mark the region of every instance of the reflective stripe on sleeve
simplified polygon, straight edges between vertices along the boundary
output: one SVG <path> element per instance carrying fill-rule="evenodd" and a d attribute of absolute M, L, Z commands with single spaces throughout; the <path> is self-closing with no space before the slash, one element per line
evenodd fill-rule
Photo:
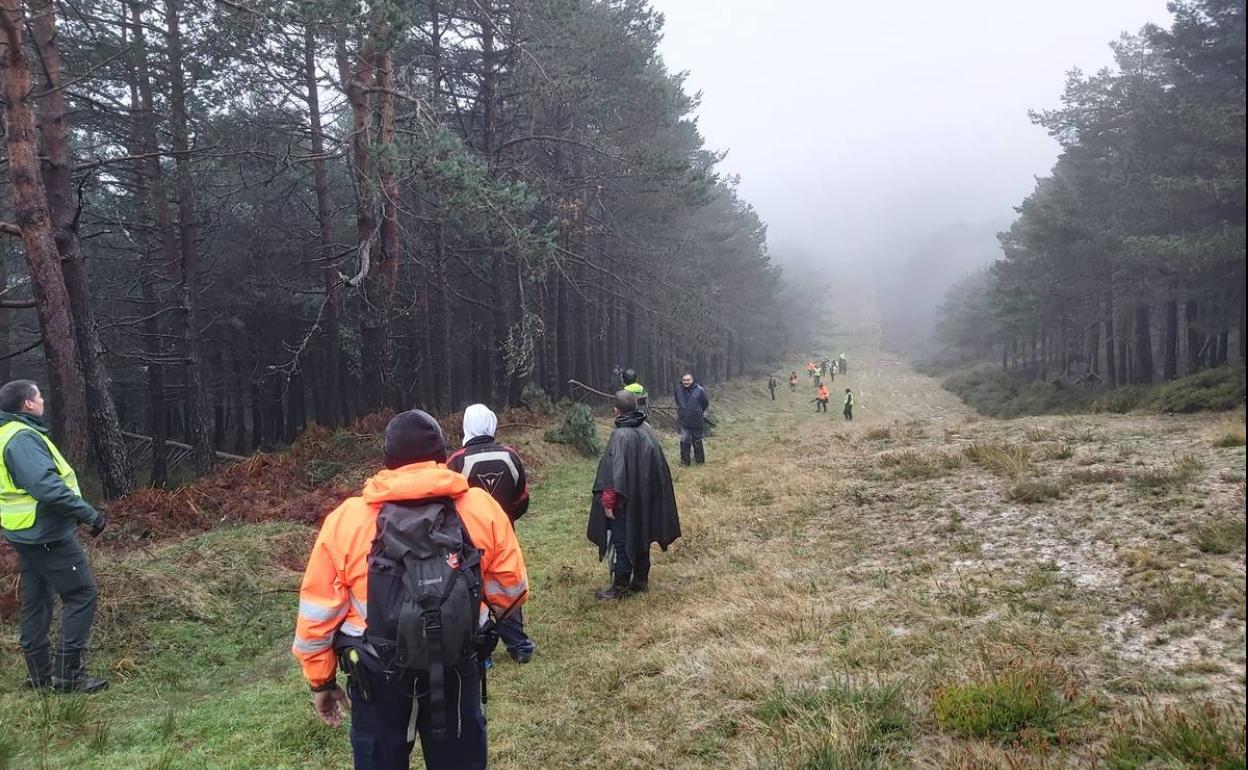
<path fill-rule="evenodd" d="M 301 600 L 299 606 L 299 614 L 303 617 L 314 622 L 323 622 L 337 619 L 346 614 L 346 607 L 345 603 L 328 607 L 317 604 L 307 600 Z"/>
<path fill-rule="evenodd" d="M 297 636 L 295 636 L 292 646 L 292 650 L 299 653 L 310 654 L 320 652 L 329 649 L 332 645 L 332 636 L 316 639 L 308 639 Z"/>
<path fill-rule="evenodd" d="M 356 637 L 363 637 L 365 629 L 362 627 L 350 622 L 345 622 L 340 626 L 339 630 L 345 635 Z"/>
<path fill-rule="evenodd" d="M 503 587 L 497 580 L 484 580 L 484 590 L 487 595 L 502 595 L 508 598 L 513 599 L 518 598 L 528 590 L 527 580 L 523 580 L 515 586 L 510 588 Z"/>

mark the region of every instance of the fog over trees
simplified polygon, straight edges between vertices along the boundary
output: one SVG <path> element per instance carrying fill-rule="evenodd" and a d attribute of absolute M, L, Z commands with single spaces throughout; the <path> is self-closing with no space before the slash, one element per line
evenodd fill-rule
<path fill-rule="evenodd" d="M 1038 179 L 1034 192 L 1017 208 L 1018 219 L 999 237 L 1004 255 L 987 269 L 965 278 L 949 295 L 942 312 L 941 333 L 948 345 L 979 356 L 996 355 L 1006 369 L 1042 379 L 1050 376 L 1091 377 L 1107 385 L 1150 383 L 1245 359 L 1245 4 L 1226 0 L 1187 0 L 1173 4 L 1174 19 L 1169 28 L 1151 25 L 1114 43 L 1116 66 L 1090 74 L 1071 72 L 1060 107 L 1033 113 L 1033 119 L 1061 142 L 1063 151 L 1050 176 Z"/>

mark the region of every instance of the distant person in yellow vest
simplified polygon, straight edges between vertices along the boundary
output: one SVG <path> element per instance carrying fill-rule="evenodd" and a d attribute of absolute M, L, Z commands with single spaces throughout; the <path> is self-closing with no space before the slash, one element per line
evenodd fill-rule
<path fill-rule="evenodd" d="M 621 374 L 621 378 L 623 385 L 623 389 L 637 396 L 638 410 L 648 417 L 648 393 L 642 384 L 637 381 L 637 374 L 633 368 L 623 369 Z"/>
<path fill-rule="evenodd" d="M 27 687 L 65 692 L 78 691 L 93 692 L 106 688 L 108 681 L 86 674 L 82 659 L 89 640 L 97 601 L 96 582 L 76 533 L 78 525 L 88 525 L 93 537 L 105 530 L 106 518 L 82 498 L 75 472 L 50 439 L 44 420 L 44 399 L 37 385 L 29 380 L 15 380 L 0 387 L 0 529 L 19 556 L 21 596 L 20 641 L 27 665 Z M 62 602 L 60 640 L 55 655 L 51 654 L 49 635 L 55 594 Z"/>
<path fill-rule="evenodd" d="M 846 388 L 845 393 L 846 395 L 843 410 L 843 416 L 846 421 L 852 421 L 853 419 L 854 397 L 850 388 Z"/>

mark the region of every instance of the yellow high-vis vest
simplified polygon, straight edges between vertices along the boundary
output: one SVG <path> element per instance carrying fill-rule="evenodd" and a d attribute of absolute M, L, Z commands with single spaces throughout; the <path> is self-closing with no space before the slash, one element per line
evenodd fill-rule
<path fill-rule="evenodd" d="M 3 460 L 4 452 L 9 442 L 21 431 L 30 431 L 43 440 L 52 456 L 57 471 L 63 481 L 77 496 L 82 497 L 76 473 L 49 438 L 44 434 L 17 420 L 13 420 L 0 426 L 0 528 L 10 531 L 27 530 L 35 524 L 38 501 L 23 489 L 16 486 Z"/>

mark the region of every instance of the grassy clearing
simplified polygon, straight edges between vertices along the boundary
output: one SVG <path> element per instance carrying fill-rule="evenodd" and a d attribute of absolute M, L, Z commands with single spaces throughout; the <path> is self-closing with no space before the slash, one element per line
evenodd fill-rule
<path fill-rule="evenodd" d="M 1006 477 L 1017 477 L 1030 470 L 1031 450 L 1023 445 L 995 442 L 975 442 L 963 449 L 964 455 L 974 463 L 998 475 Z"/>
<path fill-rule="evenodd" d="M 1104 766 L 1111 770 L 1147 770 L 1151 768 L 1202 768 L 1208 770 L 1242 770 L 1245 766 L 1245 719 L 1243 709 L 1205 704 L 1196 708 L 1181 709 L 1173 707 L 1143 709 L 1119 726 L 1110 740 L 1102 758 Z"/>
<path fill-rule="evenodd" d="M 881 455 L 878 461 L 880 467 L 891 472 L 892 477 L 903 480 L 928 480 L 946 476 L 962 467 L 962 458 L 958 455 L 941 452 L 925 452 L 907 449 Z"/>
<path fill-rule="evenodd" d="M 1221 420 L 1207 431 L 1211 445 L 1216 448 L 1233 448 L 1245 446 L 1246 441 L 1245 418 L 1243 413 Z"/>
<path fill-rule="evenodd" d="M 931 702 L 933 716 L 941 729 L 958 736 L 1005 742 L 1021 740 L 1056 740 L 1067 735 L 1078 722 L 1078 710 L 1075 705 L 1073 690 L 1062 694 L 1063 679 L 1051 667 L 1018 665 L 1013 668 L 974 681 L 944 684 L 933 693 Z"/>
<path fill-rule="evenodd" d="M 1236 519 L 1203 522 L 1197 525 L 1193 534 L 1194 542 L 1200 551 L 1210 554 L 1229 554 L 1243 548 L 1245 544 L 1245 535 L 1246 523 L 1243 517 Z"/>
<path fill-rule="evenodd" d="M 1183 488 L 1192 483 L 1202 471 L 1204 467 L 1200 460 L 1190 455 L 1183 456 L 1171 467 L 1154 468 L 1134 473 L 1130 477 L 1131 483 L 1139 489 L 1150 491 L 1163 491 Z"/>
<path fill-rule="evenodd" d="M 685 536 L 666 553 L 656 553 L 651 593 L 609 606 L 592 598 L 607 576 L 583 533 L 593 461 L 528 429 L 503 436 L 525 456 L 536 480 L 531 513 L 517 525 L 535 595 L 525 620 L 540 649 L 527 667 L 502 659 L 489 678 L 492 769 L 808 770 L 814 768 L 1082 768 L 1105 765 L 1127 736 L 1160 731 L 1134 721 L 1156 698 L 1193 717 L 1206 700 L 1225 710 L 1243 697 L 1242 543 L 1221 554 L 1231 530 L 1206 533 L 1211 550 L 1200 550 L 1201 526 L 1242 519 L 1243 454 L 1211 446 L 1207 418 L 1117 417 L 1045 422 L 1031 440 L 1024 425 L 968 417 L 954 398 L 885 356 L 866 362 L 847 382 L 869 395 L 854 426 L 813 415 L 806 392 L 769 397 L 752 381 L 711 392 L 724 417 L 703 468 L 673 468 Z M 298 579 L 313 533 L 310 527 L 237 517 L 181 543 L 94 554 L 104 599 L 93 665 L 114 678 L 110 691 L 91 698 L 44 699 L 8 688 L 0 694 L 0 764 L 15 768 L 345 770 L 351 764 L 345 731 L 324 728 L 311 716 L 307 695 L 288 652 Z M 288 467 L 304 486 L 310 473 L 334 486 L 357 484 L 377 448 L 371 432 L 353 439 L 324 435 L 323 466 L 291 464 L 272 456 L 252 472 Z M 1152 488 L 1124 482 L 1151 469 L 1171 470 L 1189 453 L 1202 467 L 1190 483 Z M 1029 479 L 1061 486 L 1062 504 L 1018 506 L 1000 494 Z M 1161 748 L 1122 767 L 1184 767 L 1158 738 Z M 10 624 L 0 680 L 16 684 L 22 675 Z M 1228 712 L 1217 728 L 1228 735 L 1242 715 Z"/>
<path fill-rule="evenodd" d="M 1064 489 L 1058 484 L 1048 479 L 1022 479 L 1012 486 L 1008 492 L 1007 497 L 1012 501 L 1027 504 L 1041 503 L 1058 499 L 1064 496 Z"/>
<path fill-rule="evenodd" d="M 1146 593 L 1142 603 L 1149 622 L 1155 624 L 1176 620 L 1195 618 L 1209 618 L 1220 614 L 1224 605 L 1215 587 L 1208 582 L 1196 580 L 1190 577 L 1165 577 L 1160 580 L 1158 585 Z"/>
<path fill-rule="evenodd" d="M 1078 468 L 1069 472 L 1068 477 L 1073 483 L 1082 484 L 1113 484 L 1125 481 L 1127 477 L 1125 472 L 1117 468 L 1108 467 L 1106 468 Z"/>
<path fill-rule="evenodd" d="M 840 677 L 817 689 L 777 690 L 763 701 L 753 714 L 774 743 L 774 748 L 763 756 L 757 768 L 792 768 L 866 770 L 896 767 L 903 755 L 904 743 L 916 733 L 915 716 L 907 702 L 905 684 L 855 683 L 847 677 Z"/>

